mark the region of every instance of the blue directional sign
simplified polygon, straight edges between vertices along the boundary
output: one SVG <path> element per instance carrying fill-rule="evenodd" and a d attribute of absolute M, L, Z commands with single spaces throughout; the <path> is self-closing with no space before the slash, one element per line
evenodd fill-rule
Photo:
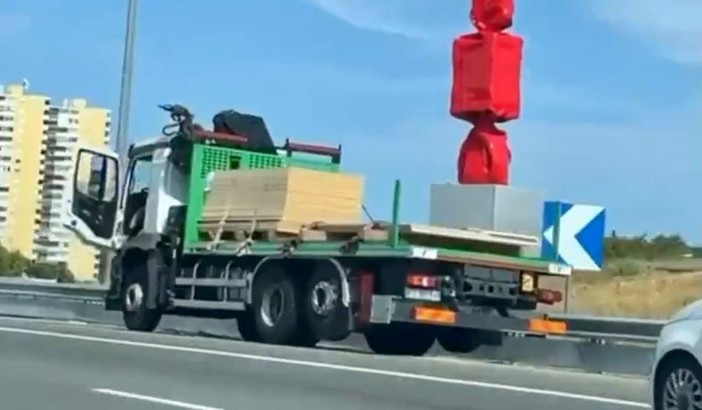
<path fill-rule="evenodd" d="M 604 253 L 605 218 L 605 208 L 599 206 L 567 203 L 555 201 L 548 201 L 544 203 L 542 249 L 542 257 L 570 265 L 575 270 L 582 270 L 597 271 L 602 269 Z"/>

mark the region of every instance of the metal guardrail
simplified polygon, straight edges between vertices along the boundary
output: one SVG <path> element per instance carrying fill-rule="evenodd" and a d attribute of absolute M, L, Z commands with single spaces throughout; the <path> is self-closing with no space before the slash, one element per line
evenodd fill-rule
<path fill-rule="evenodd" d="M 596 340 L 607 342 L 629 342 L 649 344 L 655 342 L 660 333 L 665 321 L 655 320 L 620 318 L 613 318 L 565 314 L 548 314 L 554 320 L 567 322 L 567 333 L 562 337 Z M 0 298 L 5 297 L 40 299 L 56 299 L 80 303 L 99 304 L 104 303 L 105 287 L 97 284 L 69 284 L 21 279 L 0 278 Z"/>
<path fill-rule="evenodd" d="M 43 299 L 58 299 L 89 303 L 103 303 L 106 287 L 95 284 L 69 284 L 41 281 L 27 280 L 8 278 L 0 278 L 0 296 L 26 298 Z"/>

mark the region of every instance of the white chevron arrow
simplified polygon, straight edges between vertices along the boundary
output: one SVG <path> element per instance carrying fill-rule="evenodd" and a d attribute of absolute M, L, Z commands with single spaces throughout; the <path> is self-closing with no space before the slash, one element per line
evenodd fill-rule
<path fill-rule="evenodd" d="M 582 231 L 586 226 L 602 212 L 602 207 L 590 205 L 573 205 L 570 209 L 563 214 L 560 219 L 559 242 L 557 249 L 559 254 L 564 261 L 575 269 L 584 270 L 600 270 L 599 266 L 594 262 L 590 256 L 577 239 L 576 235 Z M 554 237 L 554 226 L 550 226 L 544 233 L 544 237 L 553 247 Z"/>

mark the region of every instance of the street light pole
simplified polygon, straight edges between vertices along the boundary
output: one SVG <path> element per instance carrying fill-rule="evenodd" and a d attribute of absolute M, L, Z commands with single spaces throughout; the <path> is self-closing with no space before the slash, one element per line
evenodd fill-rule
<path fill-rule="evenodd" d="M 125 165 L 127 164 L 129 119 L 131 104 L 131 95 L 134 49 L 134 43 L 136 24 L 137 6 L 138 0 L 128 0 L 128 8 L 122 67 L 120 97 L 116 141 L 116 148 L 123 166 L 122 167 L 123 171 L 121 177 L 124 178 Z"/>
<path fill-rule="evenodd" d="M 131 96 L 135 35 L 138 0 L 128 0 L 128 7 L 121 76 L 120 98 L 118 112 L 118 119 L 115 145 L 120 158 L 120 164 L 119 187 L 124 186 L 123 182 L 125 178 L 128 161 L 128 138 L 129 120 L 131 105 Z M 109 251 L 104 251 L 101 256 L 102 261 L 101 265 L 102 269 L 100 273 L 100 283 L 104 284 L 109 286 L 111 267 L 113 254 Z"/>

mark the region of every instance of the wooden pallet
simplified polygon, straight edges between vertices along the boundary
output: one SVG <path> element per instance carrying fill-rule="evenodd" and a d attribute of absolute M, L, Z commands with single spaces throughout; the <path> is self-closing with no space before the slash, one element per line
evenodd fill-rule
<path fill-rule="evenodd" d="M 345 241 L 388 241 L 391 234 L 391 224 L 385 222 L 363 223 L 340 223 L 316 222 L 304 225 L 296 222 L 267 219 L 255 221 L 227 219 L 221 221 L 209 220 L 201 221 L 198 226 L 204 240 L 215 241 L 240 241 L 252 240 L 278 242 L 298 241 L 303 242 Z M 397 227 L 401 237 L 419 246 L 469 248 L 479 251 L 512 254 L 517 254 L 520 248 L 539 245 L 539 239 L 532 236 L 476 229 L 464 229 L 448 228 L 417 224 L 402 224 Z"/>
<path fill-rule="evenodd" d="M 285 242 L 296 240 L 304 242 L 317 241 L 346 241 L 350 240 L 373 241 L 389 240 L 389 226 L 384 224 L 344 223 L 333 223 L 317 222 L 305 225 L 291 222 L 273 220 L 245 221 L 228 219 L 221 221 L 201 221 L 198 225 L 199 232 L 211 241 L 236 241 L 255 240 L 277 242 Z"/>

